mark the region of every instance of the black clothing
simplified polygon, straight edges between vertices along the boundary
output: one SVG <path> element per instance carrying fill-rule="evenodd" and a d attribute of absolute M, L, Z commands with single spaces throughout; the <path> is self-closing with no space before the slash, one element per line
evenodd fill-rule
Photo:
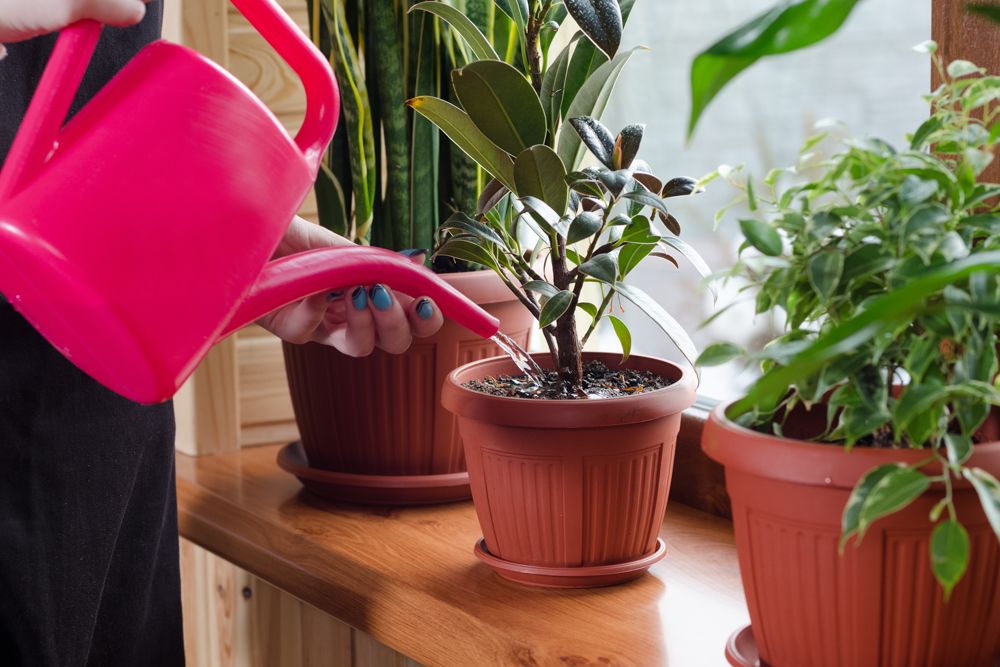
<path fill-rule="evenodd" d="M 174 428 L 172 404 L 143 407 L 104 389 L 63 358 L 6 303 L 0 300 L 0 664 L 40 666 L 183 665 L 176 507 L 173 464 Z M 0 156 L 5 156 L 55 41 L 52 35 L 8 46 L 8 57 L 0 62 Z M 73 107 L 74 113 L 144 45 L 159 36 L 162 7 L 157 3 L 148 5 L 146 19 L 139 26 L 122 30 L 106 27 Z"/>

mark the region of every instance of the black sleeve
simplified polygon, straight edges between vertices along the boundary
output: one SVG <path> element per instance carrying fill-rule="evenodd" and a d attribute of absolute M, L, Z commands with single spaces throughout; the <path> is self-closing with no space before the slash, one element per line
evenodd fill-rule
<path fill-rule="evenodd" d="M 0 61 L 0 163 L 5 159 L 33 92 L 37 85 L 56 39 L 56 35 L 48 35 L 21 42 L 7 45 L 8 56 Z M 162 24 L 162 0 L 148 3 L 145 18 L 139 25 L 122 29 L 105 27 L 69 115 L 72 115 L 112 78 L 143 46 L 159 38 Z"/>

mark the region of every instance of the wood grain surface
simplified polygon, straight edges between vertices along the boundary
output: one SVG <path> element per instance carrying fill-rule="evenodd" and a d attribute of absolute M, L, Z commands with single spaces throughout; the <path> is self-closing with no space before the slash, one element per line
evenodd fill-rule
<path fill-rule="evenodd" d="M 747 621 L 730 523 L 672 502 L 661 534 L 667 542 L 667 557 L 640 580 L 618 587 L 585 591 L 556 591 L 525 588 L 501 580 L 471 554 L 480 533 L 471 503 L 426 508 L 378 509 L 331 504 L 305 494 L 296 480 L 276 467 L 277 445 L 201 457 L 178 455 L 177 476 L 181 536 L 215 553 L 255 577 L 371 636 L 374 640 L 427 666 L 511 665 L 529 667 L 552 665 L 630 667 L 724 665 L 723 647 L 729 632 Z M 211 587 L 213 574 L 187 575 L 203 579 L 186 585 Z M 195 612 L 210 618 L 218 609 Z"/>

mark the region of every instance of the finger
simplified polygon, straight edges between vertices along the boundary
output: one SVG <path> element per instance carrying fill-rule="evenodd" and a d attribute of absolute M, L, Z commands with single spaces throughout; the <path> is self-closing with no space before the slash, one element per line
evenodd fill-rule
<path fill-rule="evenodd" d="M 368 293 L 370 309 L 374 317 L 376 332 L 376 342 L 378 347 L 390 353 L 397 354 L 404 352 L 410 346 L 412 339 L 409 322 L 398 299 L 394 297 L 391 291 L 383 285 L 377 284 L 370 288 Z"/>
<path fill-rule="evenodd" d="M 376 341 L 375 321 L 369 306 L 367 293 L 363 286 L 358 286 L 351 291 L 345 309 L 346 324 L 342 326 L 337 326 L 330 331 L 328 336 L 319 341 L 333 346 L 346 355 L 356 357 L 367 356 L 374 350 Z"/>
<path fill-rule="evenodd" d="M 87 18 L 95 20 L 108 25 L 121 27 L 133 25 L 140 22 L 145 14 L 146 8 L 144 0 L 85 0 L 79 4 L 77 19 Z"/>
<path fill-rule="evenodd" d="M 329 297 L 327 293 L 320 293 L 308 297 L 296 303 L 286 306 L 272 316 L 270 323 L 270 331 L 286 341 L 299 344 L 313 340 L 315 331 L 322 326 L 326 313 Z"/>
<path fill-rule="evenodd" d="M 432 300 L 425 296 L 414 301 L 405 309 L 413 336 L 423 338 L 435 334 L 443 324 L 443 317 L 440 310 Z"/>

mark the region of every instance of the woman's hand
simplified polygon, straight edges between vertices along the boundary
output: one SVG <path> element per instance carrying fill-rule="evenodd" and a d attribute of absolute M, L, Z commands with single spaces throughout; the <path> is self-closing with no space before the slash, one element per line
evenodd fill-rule
<path fill-rule="evenodd" d="M 133 25 L 141 21 L 145 13 L 145 0 L 0 0 L 0 44 L 21 41 L 40 35 L 57 31 L 77 21 L 84 19 L 93 19 L 108 25 L 123 27 Z"/>
<path fill-rule="evenodd" d="M 425 337 L 436 333 L 444 321 L 440 311 L 429 297 L 414 298 L 391 291 L 385 286 L 376 284 L 371 286 L 353 286 L 340 292 L 316 294 L 277 310 L 260 319 L 257 323 L 281 338 L 292 343 L 317 342 L 333 346 L 349 356 L 366 356 L 377 347 L 391 353 L 401 353 L 409 347 L 413 337 Z M 322 247 L 351 245 L 349 241 L 317 225 L 296 217 L 285 234 L 273 258 Z M 413 256 L 415 263 L 423 261 L 423 254 Z"/>

